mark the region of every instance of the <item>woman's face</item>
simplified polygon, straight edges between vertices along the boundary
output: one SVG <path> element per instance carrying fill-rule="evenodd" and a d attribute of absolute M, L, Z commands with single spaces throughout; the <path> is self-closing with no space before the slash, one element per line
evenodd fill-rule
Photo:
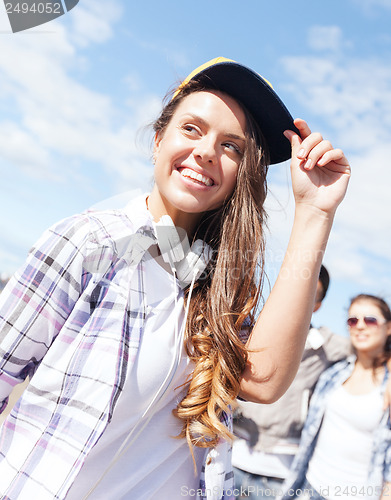
<path fill-rule="evenodd" d="M 391 323 L 385 321 L 381 311 L 376 304 L 369 300 L 360 300 L 352 304 L 349 310 L 349 318 L 356 318 L 358 319 L 357 324 L 349 326 L 350 337 L 353 346 L 359 354 L 360 352 L 375 356 L 383 352 L 387 338 L 391 333 Z M 368 318 L 366 322 L 364 318 Z M 352 320 L 354 324 L 355 319 Z"/>
<path fill-rule="evenodd" d="M 203 213 L 220 207 L 232 193 L 235 187 L 238 169 L 244 153 L 246 122 L 244 112 L 234 99 L 219 91 L 203 91 L 190 94 L 181 101 L 164 132 L 156 136 L 155 143 L 155 185 L 148 202 L 149 208 L 156 219 L 167 212 L 176 224 L 187 229 L 186 225 L 200 219 Z"/>

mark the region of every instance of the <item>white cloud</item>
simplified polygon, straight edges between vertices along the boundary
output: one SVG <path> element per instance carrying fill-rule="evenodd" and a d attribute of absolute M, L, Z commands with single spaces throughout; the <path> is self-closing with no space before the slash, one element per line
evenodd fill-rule
<path fill-rule="evenodd" d="M 114 0 L 106 0 L 102 3 L 95 0 L 83 0 L 67 15 L 72 16 L 71 40 L 80 46 L 84 47 L 92 43 L 103 43 L 113 36 L 113 26 L 120 17 L 122 13 L 122 8 L 118 2 Z"/>
<path fill-rule="evenodd" d="M 0 249 L 0 254 L 1 270 L 0 279 L 8 279 L 15 271 L 20 265 L 20 260 L 15 255 L 15 251 L 5 251 L 2 249 Z"/>
<path fill-rule="evenodd" d="M 342 142 L 350 148 L 366 148 L 389 140 L 389 133 L 391 125 L 391 67 L 382 61 L 370 60 L 338 60 L 312 57 L 308 58 L 292 58 L 284 60 L 285 69 L 293 81 L 291 88 L 300 89 L 300 93 L 296 93 L 304 108 L 310 109 L 312 113 L 318 115 L 332 125 L 332 129 L 337 131 Z M 364 131 L 366 140 L 360 140 Z"/>
<path fill-rule="evenodd" d="M 316 51 L 324 50 L 338 51 L 341 47 L 342 41 L 342 31 L 340 27 L 336 26 L 314 26 L 309 29 L 308 36 L 308 41 L 309 47 Z"/>
<path fill-rule="evenodd" d="M 0 148 L 2 161 L 7 162 L 11 165 L 17 164 L 20 168 L 27 172 L 32 171 L 41 176 L 50 177 L 50 156 L 45 148 L 34 140 L 32 135 L 23 130 L 14 123 L 10 122 L 2 122 L 0 125 Z"/>
<path fill-rule="evenodd" d="M 391 10 L 391 0 L 351 0 L 352 3 L 363 10 L 367 14 L 376 12 L 382 8 Z"/>
<path fill-rule="evenodd" d="M 2 38 L 2 49 L 0 53 L 0 108 L 2 116 L 8 116 L 7 121 L 0 122 L 2 158 L 17 168 L 22 168 L 32 176 L 50 176 L 58 179 L 65 174 L 70 178 L 80 175 L 76 170 L 82 169 L 84 164 L 92 163 L 118 177 L 118 184 L 122 190 L 126 182 L 136 186 L 141 186 L 148 182 L 151 174 L 145 152 L 140 150 L 134 142 L 138 129 L 158 108 L 156 97 L 146 95 L 141 84 L 129 89 L 129 97 L 122 110 L 114 104 L 111 97 L 95 91 L 80 83 L 74 75 L 75 69 L 83 60 L 75 46 L 106 41 L 111 34 L 120 11 L 119 4 L 113 1 L 103 7 L 89 0 L 85 0 L 66 16 L 76 13 L 69 23 L 51 22 L 52 32 L 40 32 L 31 30 L 18 36 L 12 35 Z M 138 75 L 134 73 L 133 82 L 139 81 Z"/>
<path fill-rule="evenodd" d="M 391 257 L 390 253 L 391 239 L 391 206 L 389 192 L 389 188 L 391 181 L 391 146 L 379 144 L 377 148 L 359 157 L 351 156 L 353 171 L 352 178 L 347 197 L 338 214 L 338 221 L 342 240 L 346 240 L 344 247 L 349 250 L 345 256 L 362 254 L 362 259 L 367 266 L 370 261 L 377 262 L 388 262 L 388 270 L 391 271 Z M 391 273 L 387 271 L 386 276 L 391 280 Z"/>
<path fill-rule="evenodd" d="M 332 262 L 341 277 L 363 283 L 372 282 L 391 287 L 391 207 L 389 189 L 391 182 L 391 67 L 382 61 L 361 59 L 325 58 L 285 58 L 284 65 L 291 82 L 291 88 L 299 97 L 304 110 L 307 109 L 323 123 L 327 136 L 335 145 L 343 148 L 352 166 L 352 177 L 347 196 L 338 211 L 327 253 L 328 262 Z"/>
<path fill-rule="evenodd" d="M 136 143 L 138 129 L 154 116 L 160 107 L 160 98 L 147 94 L 138 74 L 134 71 L 120 89 L 125 91 L 119 106 L 117 97 L 93 90 L 85 81 L 88 76 L 89 52 L 84 51 L 85 46 L 106 42 L 113 34 L 120 10 L 117 2 L 105 3 L 104 10 L 94 2 L 84 0 L 72 11 L 58 20 L 22 33 L 11 34 L 5 10 L 0 18 L 1 37 L 0 64 L 0 169 L 4 178 L 0 188 L 2 206 L 12 214 L 12 219 L 2 218 L 1 257 L 1 270 L 13 270 L 25 255 L 32 242 L 36 239 L 42 230 L 58 218 L 87 207 L 101 197 L 113 192 L 140 187 L 145 191 L 151 184 L 152 172 L 148 146 Z M 5 172 L 8 180 L 4 183 Z"/>

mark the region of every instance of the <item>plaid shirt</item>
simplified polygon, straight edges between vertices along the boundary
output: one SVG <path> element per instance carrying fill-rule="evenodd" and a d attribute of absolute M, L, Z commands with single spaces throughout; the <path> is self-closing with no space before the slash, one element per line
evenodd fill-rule
<path fill-rule="evenodd" d="M 341 361 L 324 372 L 319 380 L 312 398 L 307 419 L 301 437 L 300 447 L 292 466 L 291 472 L 283 486 L 284 494 L 280 499 L 289 500 L 295 498 L 293 491 L 302 489 L 309 462 L 313 454 L 327 403 L 328 397 L 333 390 L 343 384 L 351 376 L 355 363 L 355 356 L 350 356 L 345 360 Z M 378 491 L 380 496 L 379 485 L 391 480 L 391 435 L 389 409 L 384 413 L 380 423 L 374 433 L 369 474 L 365 483 L 366 490 L 371 486 L 373 491 Z M 386 373 L 381 386 L 383 394 L 388 378 L 388 369 Z"/>
<path fill-rule="evenodd" d="M 99 440 L 111 418 L 124 384 L 126 374 L 136 359 L 143 332 L 145 316 L 143 297 L 143 257 L 148 246 L 156 242 L 151 217 L 145 206 L 145 197 L 139 197 L 123 210 L 86 213 L 65 219 L 48 230 L 31 250 L 25 266 L 13 277 L 0 297 L 0 411 L 4 409 L 11 389 L 29 375 L 32 379 L 23 396 L 4 423 L 0 435 L 0 491 L 3 499 L 20 500 L 36 498 L 40 500 L 63 499 L 92 448 Z M 199 498 L 211 500 L 227 499 L 233 483 L 229 444 L 223 442 L 207 453 L 201 474 Z M 226 425 L 231 426 L 231 415 L 226 415 Z"/>

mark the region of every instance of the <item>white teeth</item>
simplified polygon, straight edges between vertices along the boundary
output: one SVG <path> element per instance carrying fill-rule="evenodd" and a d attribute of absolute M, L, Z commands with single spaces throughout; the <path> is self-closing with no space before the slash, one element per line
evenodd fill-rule
<path fill-rule="evenodd" d="M 195 180 L 207 186 L 211 186 L 214 184 L 213 183 L 212 179 L 194 171 L 188 168 L 185 168 L 180 171 L 181 176 L 188 177 Z"/>

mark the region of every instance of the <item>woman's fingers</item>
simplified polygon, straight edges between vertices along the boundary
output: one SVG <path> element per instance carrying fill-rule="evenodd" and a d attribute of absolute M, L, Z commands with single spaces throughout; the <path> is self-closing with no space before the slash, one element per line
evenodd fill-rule
<path fill-rule="evenodd" d="M 295 132 L 291 130 L 286 130 L 284 133 L 285 137 L 290 141 L 292 149 L 292 157 L 296 156 L 300 160 L 304 159 L 308 155 L 307 151 L 310 147 L 310 146 L 315 144 L 312 139 L 307 140 L 311 135 L 311 130 L 305 120 L 298 118 L 294 120 L 294 124 L 299 131 L 300 135 Z M 306 145 L 303 148 L 303 143 Z"/>
<path fill-rule="evenodd" d="M 293 131 L 289 130 L 285 131 L 284 134 L 290 142 L 292 147 L 292 158 L 297 158 L 302 167 L 306 170 L 311 170 L 316 166 L 322 167 L 329 165 L 332 170 L 341 170 L 340 166 L 347 167 L 350 165 L 341 149 L 334 149 L 330 141 L 324 139 L 320 133 L 313 133 L 305 120 L 298 118 L 294 120 L 295 127 L 300 131 L 300 136 Z M 334 168 L 332 168 L 334 163 Z"/>
<path fill-rule="evenodd" d="M 296 149 L 299 147 L 302 142 L 301 138 L 297 134 L 297 133 L 291 130 L 285 130 L 284 132 L 284 136 L 288 139 L 291 144 L 292 150 L 292 154 L 294 154 Z"/>
<path fill-rule="evenodd" d="M 311 130 L 306 121 L 300 118 L 296 118 L 294 121 L 294 124 L 299 131 L 300 132 L 300 136 L 303 140 L 311 134 Z"/>
<path fill-rule="evenodd" d="M 313 146 L 309 147 L 307 142 L 302 148 L 301 155 L 300 157 L 298 153 L 298 158 L 304 161 L 304 167 L 307 171 L 311 169 L 318 164 L 318 165 L 322 165 L 321 159 L 323 160 L 327 152 L 334 150 L 330 142 L 322 139 L 320 134 L 312 134 L 308 139 L 312 138 L 312 142 Z M 310 151 L 307 153 L 308 149 Z M 323 166 L 325 163 L 323 161 Z"/>
<path fill-rule="evenodd" d="M 328 151 L 324 153 L 320 159 L 317 161 L 318 165 L 323 166 L 331 162 L 335 162 L 341 165 L 347 166 L 350 164 L 349 163 L 342 150 L 338 148 L 337 149 L 333 149 Z"/>
<path fill-rule="evenodd" d="M 289 130 L 284 132 L 284 134 L 292 144 L 292 158 L 296 157 L 299 161 L 304 169 L 311 170 L 317 165 L 321 167 L 334 162 L 338 165 L 348 166 L 348 162 L 342 150 L 338 149 L 334 149 L 330 141 L 324 139 L 320 133 L 312 133 L 306 121 L 297 117 L 293 122 L 300 133 L 300 137 L 294 132 Z"/>

